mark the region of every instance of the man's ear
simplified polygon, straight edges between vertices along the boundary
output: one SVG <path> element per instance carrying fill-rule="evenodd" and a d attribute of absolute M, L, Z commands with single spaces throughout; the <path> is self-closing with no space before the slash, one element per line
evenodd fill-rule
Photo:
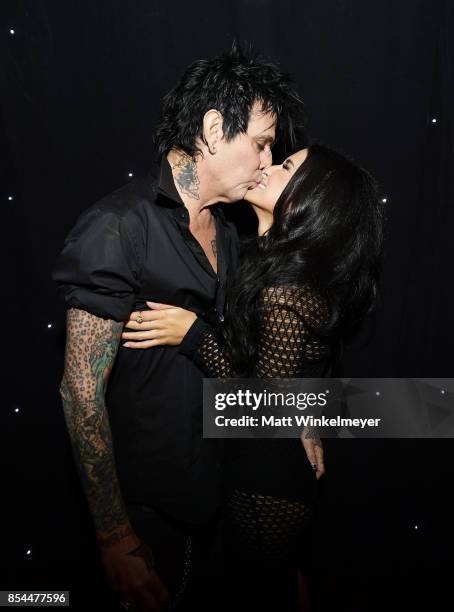
<path fill-rule="evenodd" d="M 211 109 L 205 113 L 203 120 L 203 132 L 204 140 L 211 154 L 216 154 L 218 144 L 223 137 L 223 118 L 221 113 L 215 109 Z"/>

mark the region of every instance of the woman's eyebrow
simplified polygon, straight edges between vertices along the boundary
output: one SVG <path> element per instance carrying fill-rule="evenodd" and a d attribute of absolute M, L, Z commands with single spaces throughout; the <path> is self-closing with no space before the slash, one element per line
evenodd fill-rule
<path fill-rule="evenodd" d="M 293 161 L 289 158 L 286 160 L 285 160 L 284 164 L 290 163 L 294 168 L 294 164 Z"/>

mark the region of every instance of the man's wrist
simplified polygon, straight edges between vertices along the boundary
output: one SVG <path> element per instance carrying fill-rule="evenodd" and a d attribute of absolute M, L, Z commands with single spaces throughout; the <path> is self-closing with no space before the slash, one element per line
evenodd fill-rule
<path fill-rule="evenodd" d="M 105 551 L 110 550 L 114 550 L 120 552 L 126 552 L 132 548 L 138 546 L 140 541 L 129 522 L 119 527 L 113 531 L 108 533 L 97 531 L 96 534 L 96 539 L 101 549 Z"/>

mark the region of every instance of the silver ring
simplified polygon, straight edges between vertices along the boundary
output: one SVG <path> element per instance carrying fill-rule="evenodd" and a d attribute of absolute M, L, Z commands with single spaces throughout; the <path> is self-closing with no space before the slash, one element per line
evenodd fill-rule
<path fill-rule="evenodd" d="M 142 311 L 139 311 L 139 315 L 138 316 L 137 321 L 140 325 L 143 321 L 143 319 L 141 315 Z"/>

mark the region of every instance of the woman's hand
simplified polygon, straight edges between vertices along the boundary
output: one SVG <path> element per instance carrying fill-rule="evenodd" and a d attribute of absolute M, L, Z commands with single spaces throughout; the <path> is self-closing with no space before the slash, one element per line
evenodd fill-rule
<path fill-rule="evenodd" d="M 125 323 L 125 329 L 137 331 L 124 331 L 120 337 L 124 340 L 128 340 L 122 345 L 129 348 L 141 349 L 164 345 L 179 345 L 189 329 L 198 316 L 191 311 L 178 307 L 170 305 L 151 302 L 146 302 L 150 309 L 131 313 L 129 320 Z M 142 322 L 137 321 L 141 318 Z"/>
<path fill-rule="evenodd" d="M 315 471 L 317 480 L 325 473 L 323 447 L 321 440 L 314 428 L 305 427 L 300 437 L 308 459 Z"/>

